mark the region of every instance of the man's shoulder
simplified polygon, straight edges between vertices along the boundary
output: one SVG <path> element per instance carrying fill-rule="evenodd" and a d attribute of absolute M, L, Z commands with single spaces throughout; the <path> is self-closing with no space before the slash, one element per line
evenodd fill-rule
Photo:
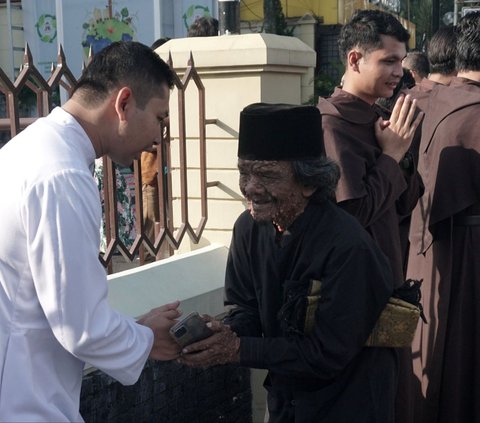
<path fill-rule="evenodd" d="M 43 173 L 47 175 L 54 173 L 66 168 L 71 168 L 89 171 L 81 157 L 81 149 L 79 148 L 78 137 L 74 134 L 69 133 L 67 134 L 57 125 L 46 117 L 39 119 L 30 125 L 19 134 L 8 142 L 2 152 L 4 156 L 1 160 L 8 161 L 14 159 L 14 167 L 24 175 L 33 175 L 36 173 Z"/>
<path fill-rule="evenodd" d="M 404 95 L 410 95 L 412 98 L 417 100 L 417 105 L 421 110 L 425 110 L 427 108 L 430 95 L 434 85 L 429 89 L 417 85 L 411 88 L 403 90 Z"/>
<path fill-rule="evenodd" d="M 451 111 L 470 106 L 478 106 L 480 103 L 480 85 L 472 81 L 470 82 L 463 78 L 455 77 L 449 86 L 438 84 L 432 89 L 431 96 L 431 101 L 435 101 L 437 105 L 444 106 L 446 111 L 453 110 Z M 437 106 L 437 110 L 442 110 L 444 107 L 438 108 Z"/>
<path fill-rule="evenodd" d="M 439 111 L 436 115 L 434 112 L 428 122 L 432 126 L 435 131 L 432 135 L 436 138 L 440 138 L 444 136 L 449 137 L 455 136 L 458 142 L 468 143 L 473 142 L 473 145 L 478 145 L 478 117 L 480 113 L 480 94 L 478 100 L 466 101 L 466 99 L 458 99 L 458 102 L 450 101 L 449 107 Z"/>
<path fill-rule="evenodd" d="M 476 117 L 480 108 L 480 87 L 462 82 L 459 78 L 455 78 L 449 86 L 439 85 L 432 90 L 429 101 L 429 107 L 422 128 L 422 140 L 430 140 L 440 124 L 445 125 L 449 122 L 454 121 L 457 122 L 452 129 L 456 128 L 465 129 L 460 122 L 465 120 L 469 129 L 471 122 L 476 122 Z"/>
<path fill-rule="evenodd" d="M 418 83 L 411 88 L 405 90 L 406 92 L 411 94 L 412 96 L 426 94 L 430 93 L 434 87 L 440 84 L 436 82 L 428 79 L 429 78 L 425 78 L 419 83 Z"/>
<path fill-rule="evenodd" d="M 336 203 L 330 202 L 325 208 L 325 212 L 326 218 L 330 220 L 339 224 L 340 228 L 335 228 L 335 230 L 340 229 L 340 232 L 349 233 L 363 232 L 364 230 L 358 221 L 354 216 L 347 212 Z M 356 229 L 363 229 L 359 231 Z"/>
<path fill-rule="evenodd" d="M 249 210 L 245 210 L 238 216 L 234 224 L 234 228 L 237 233 L 239 232 L 243 232 L 253 227 L 253 226 L 255 222 L 250 213 Z"/>
<path fill-rule="evenodd" d="M 320 111 L 322 115 L 322 117 L 328 116 L 332 116 L 341 118 L 342 117 L 339 109 L 336 107 L 334 102 L 331 97 L 320 97 L 318 101 L 317 107 Z"/>
<path fill-rule="evenodd" d="M 347 247 L 352 246 L 356 246 L 373 243 L 371 237 L 354 216 L 342 209 L 341 207 L 334 203 L 329 201 L 322 204 L 317 205 L 318 208 L 317 213 L 322 216 L 319 220 L 320 225 L 323 229 L 322 231 L 326 239 L 330 237 L 336 243 Z M 315 229 L 312 229 L 312 233 L 315 233 Z"/>
<path fill-rule="evenodd" d="M 344 128 L 350 125 L 349 121 L 342 114 L 341 109 L 337 108 L 335 104 L 331 100 L 331 98 L 320 98 L 318 102 L 317 107 L 321 113 L 322 125 L 323 130 L 324 134 L 333 131 Z"/>
<path fill-rule="evenodd" d="M 324 98 L 320 98 L 317 105 L 322 115 L 322 122 L 333 123 L 341 121 L 345 124 L 362 125 L 372 125 L 378 117 L 373 108 L 368 104 L 357 97 L 340 89 L 336 89 L 334 93 L 331 97 Z"/>

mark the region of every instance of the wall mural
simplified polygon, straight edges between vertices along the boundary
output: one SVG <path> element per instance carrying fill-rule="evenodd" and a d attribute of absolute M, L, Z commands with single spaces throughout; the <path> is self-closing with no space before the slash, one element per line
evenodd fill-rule
<path fill-rule="evenodd" d="M 158 37 L 165 36 L 172 38 L 186 37 L 188 28 L 197 17 L 216 14 L 216 0 L 63 0 L 24 0 L 22 4 L 24 39 L 30 45 L 35 64 L 46 80 L 50 77 L 52 63 L 56 63 L 59 44 L 63 46 L 68 65 L 76 77 L 79 78 L 83 67 L 88 61 L 90 45 L 95 53 L 111 43 L 120 40 L 135 40 L 150 46 Z"/>
<path fill-rule="evenodd" d="M 57 25 L 56 16 L 49 14 L 43 14 L 39 16 L 39 17 L 35 25 L 38 37 L 40 38 L 41 42 L 48 43 L 53 43 L 57 36 Z"/>
<path fill-rule="evenodd" d="M 136 18 L 130 14 L 128 9 L 125 7 L 118 12 L 113 13 L 112 17 L 109 16 L 108 9 L 101 10 L 96 7 L 93 11 L 90 19 L 82 25 L 84 32 L 82 39 L 82 45 L 84 49 L 85 56 L 88 57 L 90 45 L 94 54 L 98 52 L 113 42 L 118 41 L 131 41 L 136 39 L 136 29 L 134 23 Z"/>
<path fill-rule="evenodd" d="M 185 27 L 188 31 L 188 29 L 193 22 L 199 17 L 207 16 L 211 16 L 210 10 L 209 10 L 208 6 L 196 5 L 190 5 L 183 15 L 182 16 Z"/>

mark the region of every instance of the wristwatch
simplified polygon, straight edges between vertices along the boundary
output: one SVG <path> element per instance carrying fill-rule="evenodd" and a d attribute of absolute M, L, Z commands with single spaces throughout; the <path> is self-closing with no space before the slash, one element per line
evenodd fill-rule
<path fill-rule="evenodd" d="M 400 159 L 399 165 L 402 169 L 409 172 L 413 172 L 414 166 L 414 161 L 412 153 L 408 151 L 401 160 Z"/>

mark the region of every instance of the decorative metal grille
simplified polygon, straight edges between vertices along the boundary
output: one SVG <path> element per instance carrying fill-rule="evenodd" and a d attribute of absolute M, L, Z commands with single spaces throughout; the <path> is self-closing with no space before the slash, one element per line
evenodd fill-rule
<path fill-rule="evenodd" d="M 174 249 L 178 249 L 186 233 L 195 244 L 200 241 L 207 219 L 206 143 L 205 89 L 194 65 L 193 55 L 190 55 L 186 71 L 181 79 L 175 72 L 175 84 L 178 94 L 178 110 L 169 112 L 178 114 L 180 189 L 181 216 L 179 225 L 175 227 L 173 221 L 170 134 L 170 122 L 168 118 L 161 130 L 161 144 L 157 146 L 158 191 L 160 218 L 156 225 L 156 236 L 153 242 L 144 234 L 141 168 L 139 160 L 134 163 L 135 198 L 136 209 L 135 214 L 136 237 L 130 247 L 126 246 L 119 236 L 119 224 L 117 204 L 117 188 L 115 166 L 108 157 L 103 157 L 103 182 L 104 218 L 106 241 L 106 250 L 98 256 L 103 265 L 112 271 L 112 258 L 118 252 L 132 262 L 139 254 L 142 265 L 144 248 L 157 258 L 171 255 Z M 56 66 L 52 64 L 52 73 L 47 82 L 35 67 L 28 44 L 25 49 L 24 60 L 18 77 L 13 83 L 0 67 L 0 92 L 4 98 L 4 116 L 0 116 L 0 131 L 10 132 L 10 139 L 39 117 L 46 116 L 56 104 L 53 99 L 61 86 L 70 95 L 77 81 L 69 69 L 62 47 L 59 52 Z M 188 206 L 187 147 L 185 90 L 193 84 L 198 91 L 199 157 L 200 157 L 201 215 L 200 221 L 195 224 L 190 221 Z M 26 89 L 30 90 L 36 98 L 35 117 L 23 117 L 19 105 L 20 93 Z M 173 70 L 171 55 L 168 63 Z"/>

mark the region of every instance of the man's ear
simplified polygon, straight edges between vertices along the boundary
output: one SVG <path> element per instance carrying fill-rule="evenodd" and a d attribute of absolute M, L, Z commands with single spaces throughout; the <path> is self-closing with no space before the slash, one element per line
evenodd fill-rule
<path fill-rule="evenodd" d="M 302 193 L 303 197 L 308 199 L 309 198 L 313 195 L 317 188 L 308 186 L 302 186 Z"/>
<path fill-rule="evenodd" d="M 363 54 L 357 50 L 353 49 L 348 53 L 347 57 L 347 61 L 348 67 L 352 69 L 353 71 L 358 72 L 359 68 L 359 62 L 360 60 L 363 56 Z"/>
<path fill-rule="evenodd" d="M 408 70 L 415 81 L 416 82 L 422 79 L 423 78 L 420 78 L 418 73 L 414 70 L 410 69 Z"/>
<path fill-rule="evenodd" d="M 131 89 L 128 87 L 122 87 L 117 93 L 115 100 L 115 110 L 120 121 L 124 121 L 127 120 L 127 114 L 129 110 L 134 104 L 134 100 Z"/>

